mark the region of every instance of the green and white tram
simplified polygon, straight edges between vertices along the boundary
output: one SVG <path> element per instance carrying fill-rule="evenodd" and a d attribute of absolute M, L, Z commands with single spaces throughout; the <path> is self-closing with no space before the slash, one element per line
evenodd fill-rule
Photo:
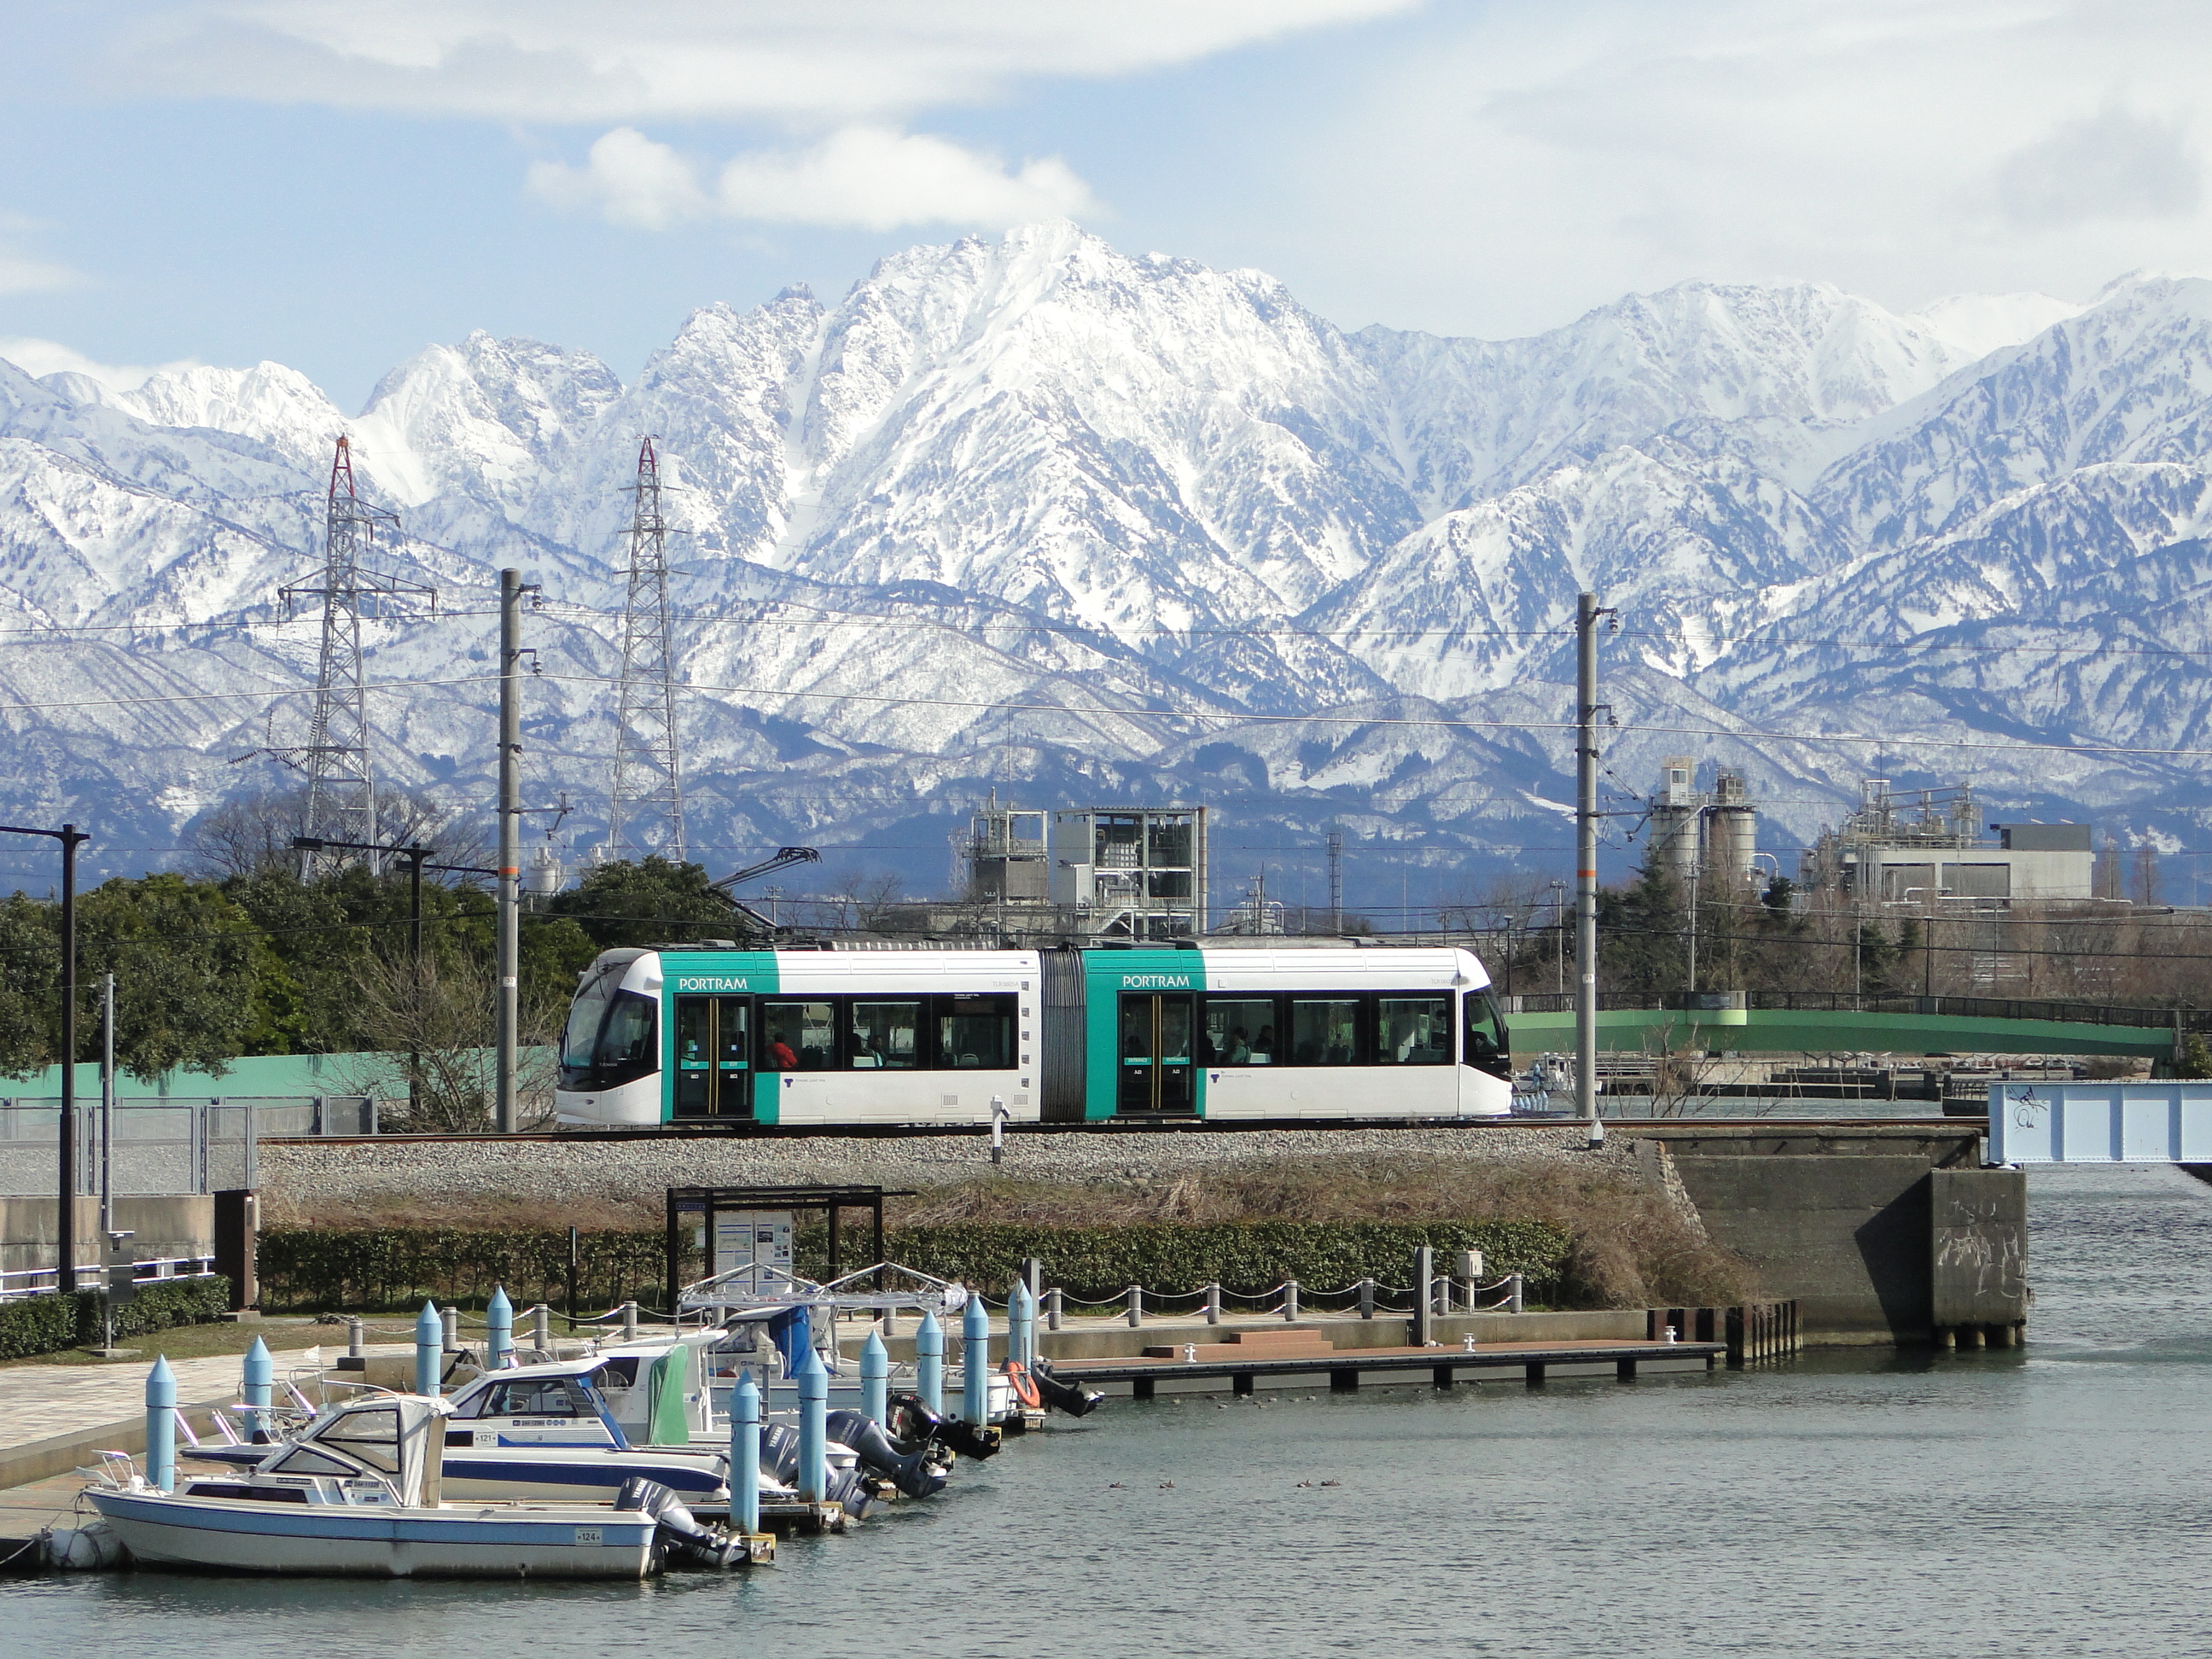
<path fill-rule="evenodd" d="M 1251 945 L 1023 951 L 896 948 L 749 950 L 678 946 L 605 951 L 584 975 L 567 1024 L 556 1104 L 563 1122 L 606 1126 L 714 1121 L 791 1125 L 978 1123 L 997 1097 L 1012 1120 L 1443 1118 L 1504 1116 L 1510 1108 L 1509 1038 L 1480 961 L 1459 949 L 1254 941 Z"/>

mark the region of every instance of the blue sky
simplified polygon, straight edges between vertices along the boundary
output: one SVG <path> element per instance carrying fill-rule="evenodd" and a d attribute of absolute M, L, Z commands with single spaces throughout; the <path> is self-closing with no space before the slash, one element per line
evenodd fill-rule
<path fill-rule="evenodd" d="M 595 349 L 627 378 L 697 304 L 757 302 L 795 280 L 834 296 L 886 251 L 1064 212 L 1121 246 L 1269 270 L 1331 319 L 1497 336 L 1535 331 L 1627 291 L 1685 279 L 1824 278 L 1905 310 L 1950 291 L 2038 289 L 2078 300 L 2123 270 L 2212 265 L 2198 78 L 2212 36 L 2206 9 L 2129 0 L 2085 7 L 2014 0 L 1488 4 L 1466 0 L 1120 0 L 1112 7 L 1000 0 L 608 5 L 590 0 L 179 0 L 135 4 L 11 0 L 0 65 L 0 351 L 40 371 L 82 356 L 119 380 L 164 362 L 287 362 L 356 407 L 382 372 L 422 346 L 480 327 Z"/>

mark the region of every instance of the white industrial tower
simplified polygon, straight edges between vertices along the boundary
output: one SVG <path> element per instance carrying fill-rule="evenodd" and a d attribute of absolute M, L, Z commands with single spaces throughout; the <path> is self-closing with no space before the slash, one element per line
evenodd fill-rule
<path fill-rule="evenodd" d="M 623 652 L 605 854 L 610 858 L 622 857 L 625 829 L 642 812 L 666 815 L 668 839 L 654 850 L 680 863 L 686 857 L 675 701 L 676 684 L 668 596 L 668 568 L 657 455 L 650 435 L 641 442 L 622 635 Z"/>
<path fill-rule="evenodd" d="M 362 568 L 380 528 L 391 544 L 398 541 L 398 515 L 358 498 L 349 439 L 342 434 L 337 441 L 328 494 L 325 564 L 320 586 L 282 589 L 287 605 L 298 599 L 318 598 L 322 601 L 322 626 L 316 696 L 307 745 L 283 757 L 303 759 L 309 781 L 301 832 L 307 837 L 374 844 L 378 837 L 362 646 L 363 610 L 380 615 L 392 600 L 428 598 L 434 609 L 435 590 Z M 343 863 L 346 854 L 302 852 L 301 876 L 307 879 L 318 859 Z"/>

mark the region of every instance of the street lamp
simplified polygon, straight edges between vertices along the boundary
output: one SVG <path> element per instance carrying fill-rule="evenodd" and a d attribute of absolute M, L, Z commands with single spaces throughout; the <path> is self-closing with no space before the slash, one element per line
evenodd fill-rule
<path fill-rule="evenodd" d="M 57 830 L 0 825 L 0 832 L 37 836 L 58 841 L 62 848 L 61 1091 L 58 1134 L 58 1290 L 65 1295 L 76 1290 L 76 1113 L 75 1101 L 75 1067 L 76 1056 L 76 856 L 77 848 L 92 837 L 69 823 Z"/>

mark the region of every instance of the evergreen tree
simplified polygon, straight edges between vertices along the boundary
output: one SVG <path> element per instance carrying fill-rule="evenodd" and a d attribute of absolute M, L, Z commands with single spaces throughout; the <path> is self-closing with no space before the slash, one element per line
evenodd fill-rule
<path fill-rule="evenodd" d="M 674 862 L 653 854 L 640 861 L 611 861 L 588 869 L 575 889 L 556 895 L 549 908 L 553 915 L 573 919 L 598 951 L 708 938 L 745 939 L 754 927 L 732 901 L 710 887 L 707 870 L 698 864 Z"/>

